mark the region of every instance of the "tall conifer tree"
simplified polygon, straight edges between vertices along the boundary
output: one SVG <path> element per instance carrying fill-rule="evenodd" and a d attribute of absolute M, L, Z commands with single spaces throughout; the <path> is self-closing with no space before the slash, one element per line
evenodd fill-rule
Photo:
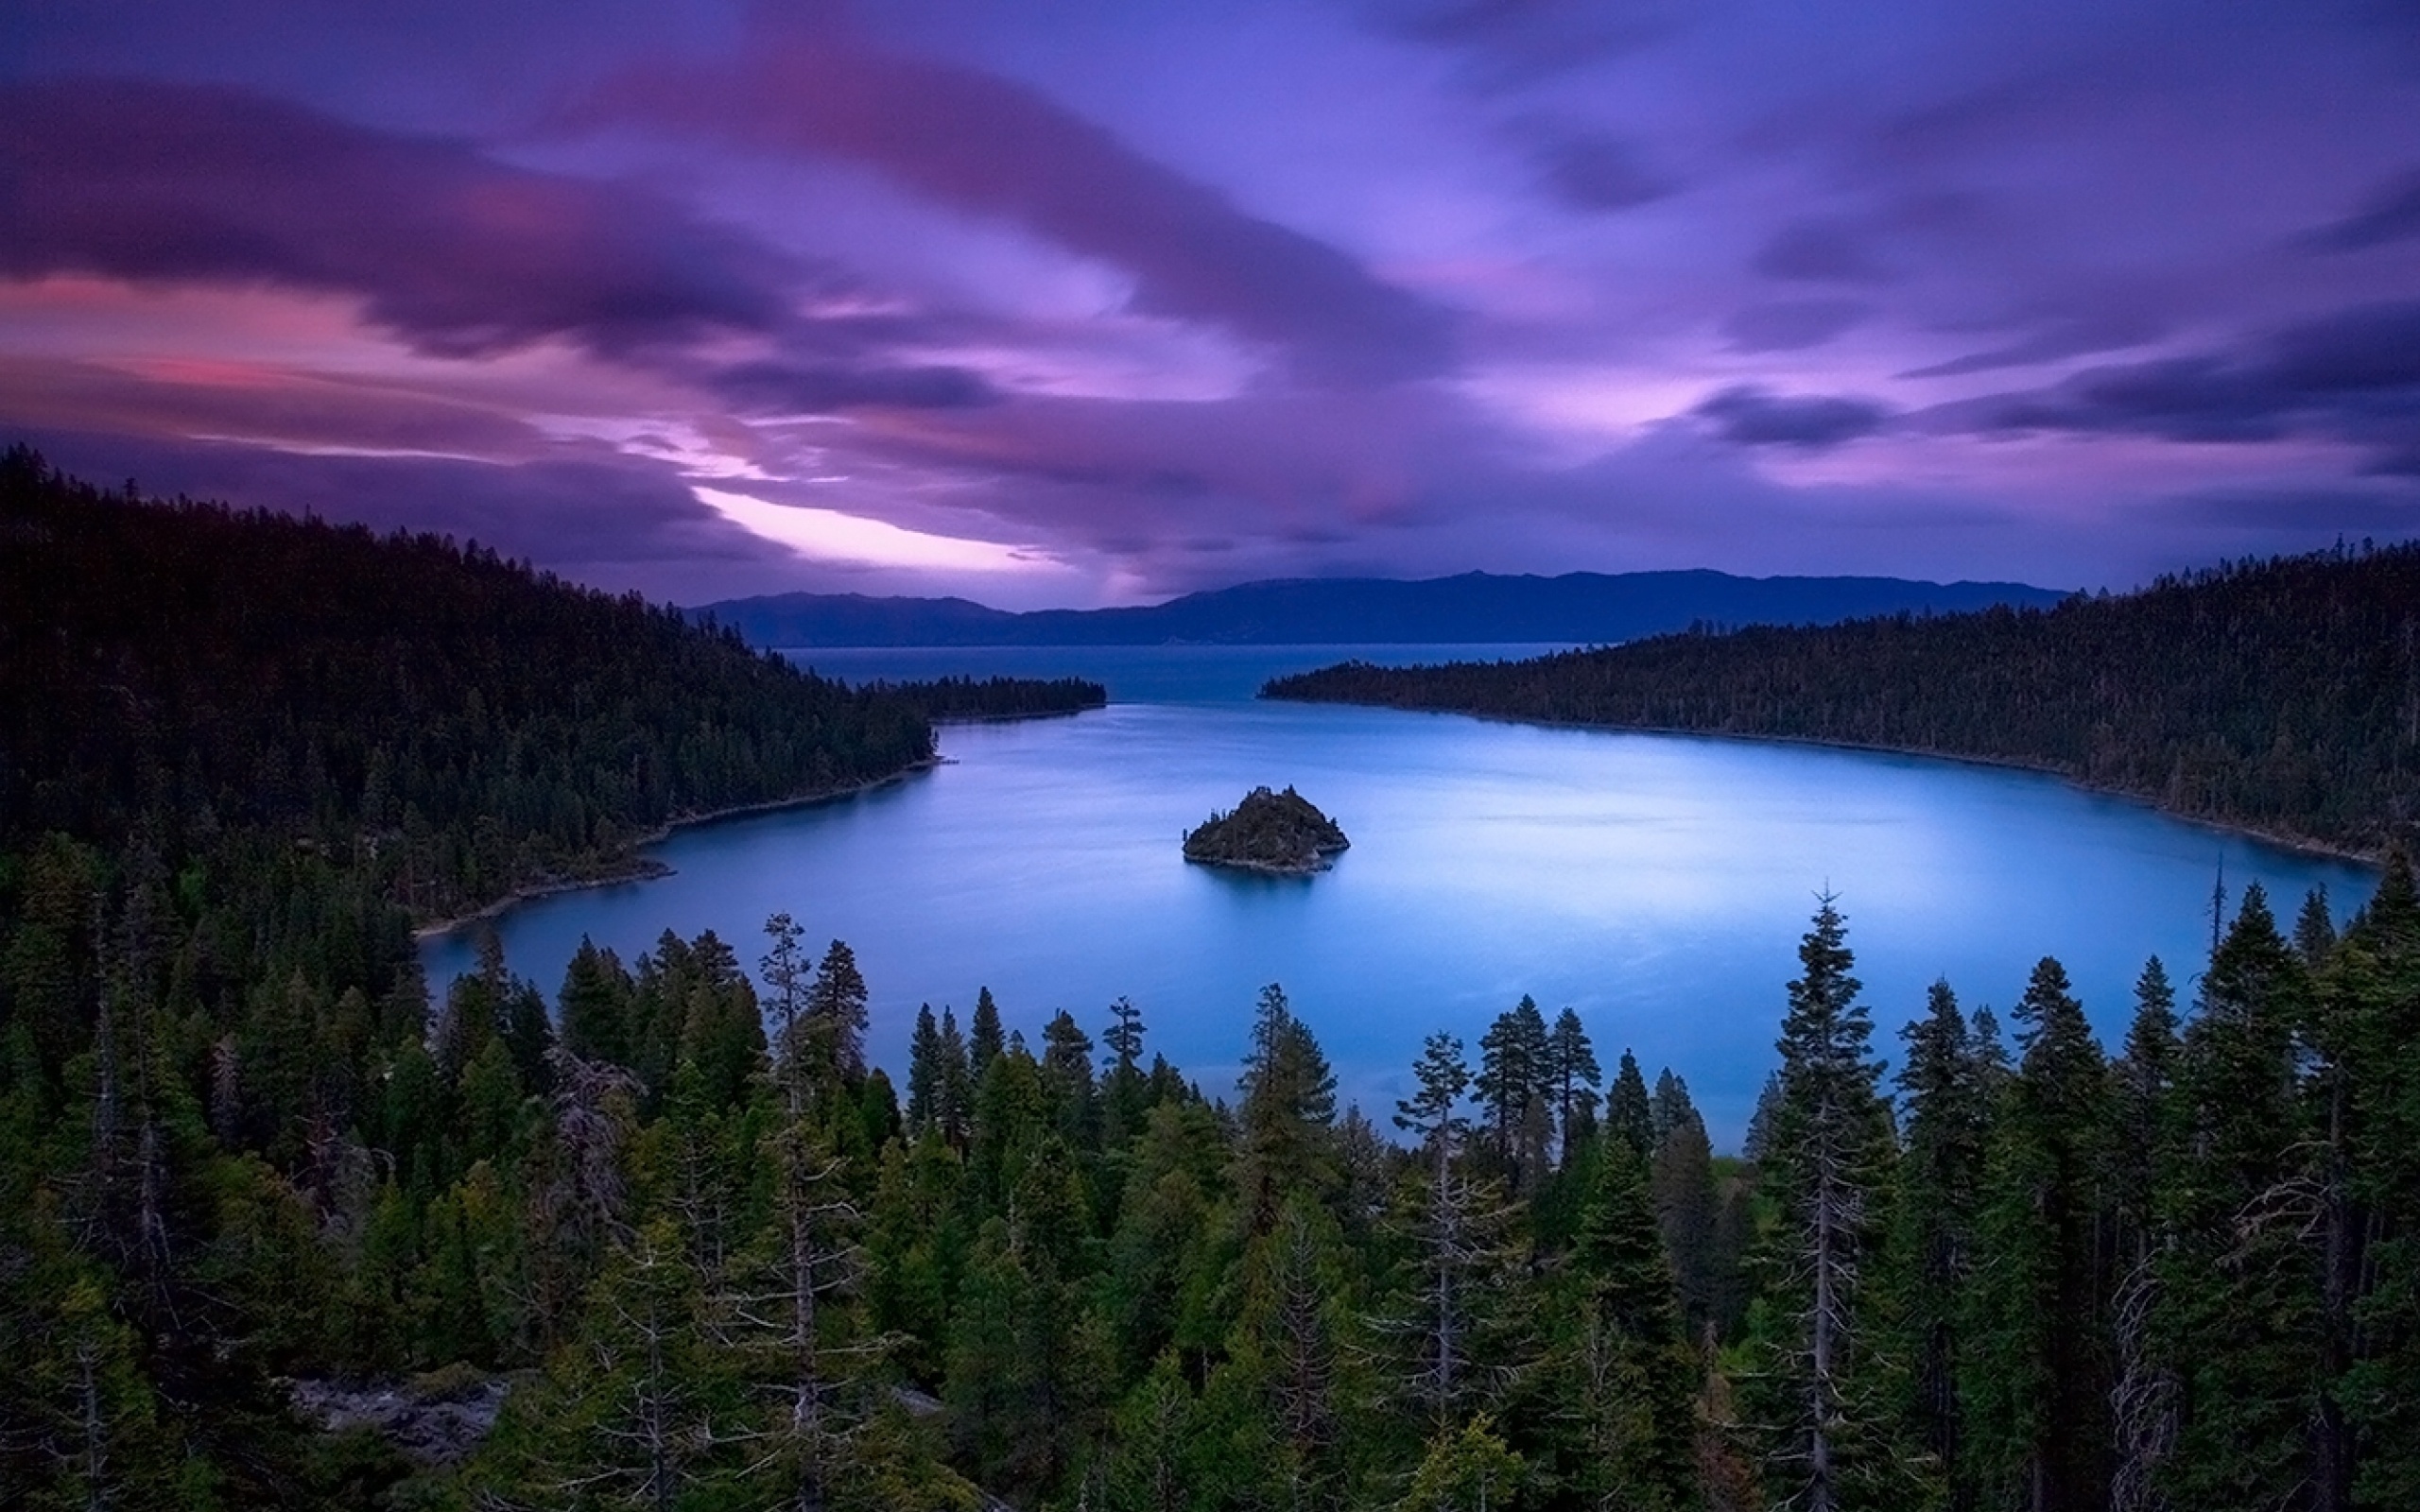
<path fill-rule="evenodd" d="M 1963 1512 L 1979 1504 L 1959 1383 L 1964 1297 L 1978 1261 L 1975 1232 L 1990 1113 L 1968 1036 L 1968 1023 L 1947 981 L 1936 981 L 1929 990 L 1927 1012 L 1902 1029 L 1907 1053 L 1898 1076 L 1904 1140 L 1893 1258 L 1899 1352 L 1907 1366 L 1910 1420 L 1916 1441 L 1933 1459 L 1951 1512 Z"/>
<path fill-rule="evenodd" d="M 2316 1408 L 2319 1276 L 2305 1227 L 2318 1217 L 2305 1200 L 2311 1190 L 2309 1126 L 2297 1081 L 2297 1033 L 2308 1007 L 2307 968 L 2278 930 L 2257 884 L 2250 886 L 2205 974 L 2200 1010 L 2186 1031 L 2176 1087 L 2187 1160 L 2169 1175 L 2163 1204 L 2174 1232 L 2164 1257 L 2156 1314 L 2158 1346 L 2180 1375 L 2179 1435 L 2165 1481 L 2175 1506 L 2300 1505 L 2314 1470 L 2308 1430 Z"/>
<path fill-rule="evenodd" d="M 1770 1257 L 1779 1283 L 1777 1326 L 1763 1377 L 1771 1398 L 1769 1479 L 1774 1499 L 1808 1512 L 1899 1506 L 1906 1501 L 1905 1476 L 1897 1460 L 1864 1293 L 1893 1147 L 1889 1111 L 1877 1090 L 1881 1067 L 1870 1053 L 1871 1024 L 1835 898 L 1826 893 L 1799 949 L 1802 975 L 1788 985 L 1789 1008 L 1782 1026 L 1778 1091 L 1762 1153 L 1765 1174 L 1779 1211 Z"/>
<path fill-rule="evenodd" d="M 2157 1307 L 2160 1258 L 2170 1234 L 2160 1198 L 2177 1158 L 2175 1081 L 2180 1046 L 2173 988 L 2158 956 L 2148 960 L 2135 985 L 2135 1008 L 2122 1055 L 2113 1067 L 2113 1151 L 2110 1198 L 2115 1210 L 2117 1283 L 2112 1304 L 2113 1389 L 2111 1399 L 2114 1461 L 2110 1502 L 2114 1512 L 2161 1512 L 2169 1505 L 2162 1485 L 2177 1431 L 2178 1378 L 2175 1364 L 2156 1349 L 2152 1319 Z"/>
<path fill-rule="evenodd" d="M 2014 1011 L 2022 1056 L 1994 1132 L 1987 1170 L 1981 1242 L 1991 1263 L 1975 1292 L 1977 1325 L 1968 1353 L 1964 1397 L 1977 1425 L 1976 1446 L 1995 1498 L 2037 1512 L 2105 1503 L 2111 1478 L 2108 1405 L 2113 1378 L 2108 1352 L 2110 1215 L 2106 1208 L 2110 1107 L 2106 1064 L 2058 961 L 2041 960 Z"/>

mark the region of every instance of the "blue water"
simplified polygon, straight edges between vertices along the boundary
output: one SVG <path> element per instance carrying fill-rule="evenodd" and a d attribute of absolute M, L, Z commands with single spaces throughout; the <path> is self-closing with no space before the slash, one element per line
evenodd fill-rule
<path fill-rule="evenodd" d="M 1580 1010 L 1609 1074 L 1623 1047 L 1686 1078 L 1721 1147 L 1737 1142 L 1768 1070 L 1797 944 L 1822 889 L 1838 892 L 1884 1052 L 1943 975 L 1966 1002 L 2006 1009 L 2043 954 L 2062 959 L 2107 1044 L 2122 1036 L 2135 974 L 2157 952 L 2187 996 L 2208 945 L 2212 878 L 2221 863 L 2231 892 L 2257 879 L 2288 919 L 2308 886 L 2326 885 L 2340 919 L 2367 897 L 2375 873 L 2184 823 L 2035 775 L 1939 761 L 1738 741 L 1533 728 L 1458 716 L 1252 701 L 1262 677 L 1353 655 L 1426 661 L 1474 648 L 1391 647 L 996 648 L 799 653 L 831 675 L 916 677 L 946 671 L 1095 676 L 1125 702 L 1070 717 L 943 729 L 942 767 L 847 800 L 688 829 L 654 850 L 673 876 L 529 902 L 498 922 L 510 965 L 552 991 L 583 933 L 632 959 L 665 931 L 717 930 L 752 964 L 773 911 L 854 946 L 872 990 L 872 1051 L 897 1074 L 918 1003 L 968 1011 L 981 984 L 1028 1039 L 1063 1005 L 1097 1034 L 1119 994 L 1143 1007 L 1151 1045 L 1216 1092 L 1232 1087 L 1249 1011 L 1262 984 L 1280 981 L 1338 1067 L 1341 1092 L 1384 1124 L 1426 1031 L 1450 1028 L 1469 1045 L 1521 994 Z M 1332 871 L 1309 880 L 1264 880 L 1185 865 L 1181 832 L 1262 783 L 1293 784 L 1340 821 L 1354 842 Z M 469 968 L 470 938 L 434 938 L 424 953 L 433 984 Z"/>
<path fill-rule="evenodd" d="M 1040 678 L 1080 677 L 1104 683 L 1113 702 L 1200 703 L 1250 701 L 1270 678 L 1327 666 L 1351 657 L 1390 666 L 1476 660 L 1522 660 L 1570 647 L 1570 643 L 1493 644 L 1265 645 L 893 647 L 798 649 L 786 653 L 795 662 L 825 676 L 856 683 L 875 679 L 919 679 L 951 676 Z"/>

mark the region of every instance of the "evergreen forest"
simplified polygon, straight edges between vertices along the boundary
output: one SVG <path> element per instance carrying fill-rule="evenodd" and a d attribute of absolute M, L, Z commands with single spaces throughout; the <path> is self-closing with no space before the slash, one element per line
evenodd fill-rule
<path fill-rule="evenodd" d="M 1775 1006 L 1774 1071 L 1742 1150 L 1718 1155 L 1681 1075 L 1593 1042 L 1577 1012 L 1519 999 L 1472 1045 L 1441 1032 L 1404 1047 L 1409 1092 L 1392 1108 L 1343 1107 L 1311 1019 L 1273 983 L 1250 1005 L 1238 1084 L 1206 1089 L 1153 1053 L 1142 1010 L 1121 999 L 1081 1018 L 992 1001 L 920 1012 L 905 1065 L 869 1061 L 869 986 L 847 945 L 777 914 L 749 941 L 666 934 L 633 960 L 587 945 L 566 962 L 509 963 L 492 941 L 458 982 L 422 980 L 414 926 L 630 858 L 636 838 L 684 816 L 881 780 L 930 756 L 930 724 L 913 699 L 821 681 L 646 603 L 578 591 L 468 546 L 96 492 L 12 452 L 0 471 L 7 724 L 0 858 L 0 1502 L 31 1508 L 757 1509 L 2384 1509 L 2420 1505 L 2420 901 L 2400 851 L 2345 919 L 2316 895 L 2281 917 L 2256 888 L 2234 900 L 2206 961 L 2144 965 L 2125 1041 L 2098 1044 L 2059 963 L 2043 959 L 2002 1024 L 1940 983 L 1923 1004 L 1869 1004 L 1839 901 L 1820 899 Z M 1904 1021 L 1887 1080 L 1875 1015 Z"/>
<path fill-rule="evenodd" d="M 1546 722 L 1806 740 L 2016 764 L 2149 800 L 2171 813 L 2371 857 L 2412 838 L 2420 812 L 2420 544 L 2363 545 L 2165 576 L 2135 593 L 2074 595 L 2052 609 L 1998 607 L 1960 614 L 1881 616 L 1820 627 L 1714 627 L 1526 661 L 1389 668 L 1356 662 L 1270 681 L 1265 696 L 1452 711 Z"/>

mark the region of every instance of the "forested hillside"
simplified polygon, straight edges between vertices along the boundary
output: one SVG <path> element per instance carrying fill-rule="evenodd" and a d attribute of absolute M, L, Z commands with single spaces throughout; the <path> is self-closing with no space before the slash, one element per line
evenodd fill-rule
<path fill-rule="evenodd" d="M 1143 1012 L 1122 999 L 1084 1018 L 990 1000 L 919 1013 L 906 1066 L 868 1063 L 871 990 L 848 947 L 776 915 L 756 942 L 666 934 L 635 961 L 585 946 L 568 962 L 507 963 L 490 940 L 477 971 L 431 994 L 410 953 L 410 915 L 371 858 L 367 777 L 251 796 L 245 774 L 409 733 L 312 736 L 304 711 L 342 723 L 353 668 L 435 720 L 545 718 L 543 692 L 486 667 L 515 645 L 464 612 L 427 648 L 339 652 L 333 607 L 183 662 L 170 636 L 69 628 L 149 613 L 52 596 L 58 627 L 11 613 L 10 669 L 89 667 L 130 713 L 62 683 L 58 707 L 10 704 L 47 765 L 20 761 L 0 870 L 0 1503 L 38 1509 L 2395 1509 L 2420 1493 L 2420 898 L 2400 857 L 2343 930 L 2315 898 L 2286 932 L 2256 890 L 2190 976 L 2147 964 L 2124 1046 L 2098 1045 L 2056 960 L 2039 964 L 2002 1028 L 1942 984 L 1923 1005 L 1866 1002 L 1841 912 L 1824 899 L 1775 1003 L 1776 1068 L 1740 1159 L 1716 1155 L 1681 1077 L 1593 1043 L 1580 1014 L 1519 999 L 1473 1047 L 1406 1022 L 1404 1095 L 1392 1108 L 1341 1108 L 1311 1017 L 1273 984 L 1247 1005 L 1239 1083 L 1204 1090 L 1151 1054 Z M 563 599 L 494 610 L 514 626 L 670 624 L 659 610 L 569 592 L 469 553 L 212 510 L 158 510 L 83 493 L 18 459 L 12 541 L 86 540 L 60 519 L 323 542 L 283 561 L 427 552 L 420 591 Z M 723 689 L 887 719 L 886 707 L 674 626 L 664 644 Z M 95 546 L 83 570 L 164 597 L 190 561 L 135 577 Z M 271 617 L 290 575 L 246 570 L 264 596 L 199 622 Z M 1909 1019 L 1891 1087 L 1872 1038 L 1876 1013 Z M 82 739 L 69 716 L 113 720 L 125 747 Z M 601 686 L 570 650 L 558 687 Z M 439 836 L 482 822 L 469 797 Z"/>
<path fill-rule="evenodd" d="M 1051 679 L 1014 679 L 999 676 L 980 679 L 965 676 L 946 676 L 920 682 L 875 681 L 866 685 L 868 692 L 893 696 L 909 704 L 936 722 L 981 721 L 1078 713 L 1107 704 L 1107 688 L 1099 682 L 1073 677 Z"/>
<path fill-rule="evenodd" d="M 429 916 L 461 911 L 519 888 L 626 866 L 633 843 L 670 820 L 727 807 L 838 789 L 893 774 L 932 754 L 929 726 L 908 702 L 823 681 L 640 599 L 581 590 L 476 547 L 208 505 L 141 503 L 59 478 L 22 447 L 0 460 L 0 846 L 55 830 L 111 846 L 140 833 L 155 852 L 206 852 L 238 831 L 262 847 L 303 851 Z"/>
<path fill-rule="evenodd" d="M 2076 596 L 2052 609 L 1872 618 L 1829 627 L 1686 633 L 1525 662 L 1393 668 L 1351 663 L 1271 681 L 1267 696 L 1467 712 L 1520 719 L 1814 740 L 2019 763 L 2152 800 L 2174 813 L 2372 854 L 2412 833 L 2420 795 L 2420 544 L 2238 563 L 2176 576 L 2129 595 Z"/>

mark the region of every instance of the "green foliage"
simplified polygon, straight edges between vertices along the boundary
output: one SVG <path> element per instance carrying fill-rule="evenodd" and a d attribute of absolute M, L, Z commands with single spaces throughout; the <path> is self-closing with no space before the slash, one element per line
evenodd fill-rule
<path fill-rule="evenodd" d="M 2058 961 L 2047 957 L 2038 964 L 2014 1011 L 2021 1058 L 1999 1108 L 1987 1162 L 1978 1243 L 1993 1270 L 1992 1285 L 1974 1291 L 1969 1346 L 1962 1362 L 1962 1397 L 1973 1419 L 1976 1476 L 1991 1501 L 2023 1494 L 2057 1506 L 2101 1498 L 2112 1477 L 2108 1402 L 2114 1379 L 2109 1329 L 2113 1288 L 2106 1202 L 2111 1113 L 2108 1071 Z"/>
<path fill-rule="evenodd" d="M 1421 1463 L 1405 1496 L 1395 1505 L 1399 1512 L 1482 1512 L 1512 1503 L 1523 1483 L 1525 1468 L 1522 1461 L 1495 1432 L 1492 1418 L 1481 1413 L 1457 1431 L 1440 1432 Z"/>
<path fill-rule="evenodd" d="M 50 830 L 113 846 L 149 829 L 166 859 L 199 858 L 222 876 L 258 863 L 209 852 L 208 835 L 241 830 L 289 851 L 288 869 L 345 868 L 425 918 L 465 913 L 514 890 L 628 870 L 635 843 L 668 822 L 722 809 L 837 790 L 889 776 L 932 754 L 925 715 L 897 699 L 824 681 L 640 599 L 582 590 L 473 545 L 190 503 L 139 503 L 61 479 L 21 447 L 0 457 L 0 513 L 10 546 L 0 573 L 0 721 L 19 734 L 0 773 L 0 844 L 15 848 Z"/>
<path fill-rule="evenodd" d="M 1992 1263 L 1992 1253 L 1979 1243 L 1977 1225 L 1995 1110 L 1963 1014 L 1947 981 L 1937 981 L 1928 991 L 1927 1013 L 1905 1026 L 1906 1057 L 1897 1078 L 1903 1107 L 1903 1143 L 1890 1280 L 1896 1298 L 1895 1347 L 1906 1366 L 1906 1413 L 1913 1441 L 1926 1455 L 1949 1508 L 1962 1509 L 1978 1505 L 1978 1487 L 1961 1377 L 1971 1343 L 1965 1316 L 1977 1267 Z"/>
<path fill-rule="evenodd" d="M 1301 874 L 1326 868 L 1330 856 L 1350 845 L 1341 829 L 1289 785 L 1280 793 L 1262 785 L 1251 791 L 1234 811 L 1216 813 L 1184 836 L 1183 849 L 1186 860 L 1286 874 Z"/>
<path fill-rule="evenodd" d="M 1551 722 L 1789 738 L 1976 757 L 2033 766 L 2154 801 L 2171 812 L 2376 852 L 2420 818 L 2420 735 L 2411 692 L 2420 672 L 2420 646 L 2410 628 L 2420 610 L 2420 546 L 2407 543 L 2230 563 L 2120 595 L 2075 595 L 2050 610 L 1997 609 L 1940 616 L 1902 614 L 1816 627 L 1768 627 L 1668 635 L 1519 662 L 1384 668 L 1358 662 L 1270 681 L 1264 696 L 1457 711 Z"/>
<path fill-rule="evenodd" d="M 1775 1496 L 1815 1511 L 1903 1504 L 1909 1492 L 1888 1402 L 1895 1393 L 1866 1294 L 1894 1153 L 1890 1110 L 1876 1089 L 1881 1067 L 1870 1055 L 1871 1019 L 1845 939 L 1845 922 L 1826 894 L 1799 950 L 1803 975 L 1790 983 L 1779 1042 L 1780 1080 L 1761 1163 L 1778 1216 L 1764 1263 L 1778 1280 L 1772 1331 L 1765 1344 L 1759 1413 L 1771 1436 L 1767 1476 Z"/>
<path fill-rule="evenodd" d="M 2420 892 L 2400 857 L 2349 924 L 2307 901 L 2290 939 L 2250 893 L 2181 1019 L 2165 967 L 2146 967 L 2123 1056 L 2106 1064 L 2056 963 L 2043 962 L 2014 1011 L 2019 1058 L 1942 983 L 1907 1034 L 1897 1139 L 1841 919 L 1826 898 L 1808 933 L 1745 1160 L 1716 1155 L 1682 1081 L 1623 1057 L 1608 1091 L 1580 1015 L 1522 1001 L 1489 1028 L 1477 1077 L 1452 1035 L 1426 1038 L 1388 1141 L 1338 1090 L 1316 1036 L 1273 983 L 1257 1001 L 1232 1109 L 1146 1052 L 1141 1013 L 1121 999 L 1095 1038 L 1068 1013 L 1009 1034 L 996 1002 L 917 1016 L 905 1107 L 863 1048 L 872 994 L 848 947 L 776 915 L 752 980 L 723 940 L 667 933 L 630 963 L 582 942 L 551 1005 L 484 940 L 475 971 L 432 997 L 414 962 L 412 919 L 623 861 L 648 828 L 705 803 L 777 798 L 883 773 L 929 747 L 912 710 L 804 677 L 657 610 L 554 585 L 476 551 L 197 507 L 148 508 L 61 483 L 18 454 L 0 466 L 15 587 L 30 569 L 161 585 L 119 598 L 41 584 L 0 606 L 0 689 L 17 730 L 0 793 L 0 1485 L 10 1506 L 905 1508 L 1517 1507 L 1744 1508 L 1758 1489 L 1795 1506 L 2404 1507 L 2420 1492 Z M 405 1456 L 417 1427 L 320 1431 L 289 1409 L 287 1381 L 504 1414 L 440 1462 Z M 2329 576 L 2401 569 L 2372 558 L 2242 571 L 2147 594 L 2150 604 L 2285 605 Z"/>
<path fill-rule="evenodd" d="M 995 676 L 983 680 L 962 676 L 918 681 L 875 681 L 867 685 L 867 691 L 908 704 L 935 723 L 1007 719 L 1074 713 L 1105 706 L 1108 700 L 1105 685 L 1083 679 L 1028 679 Z"/>

